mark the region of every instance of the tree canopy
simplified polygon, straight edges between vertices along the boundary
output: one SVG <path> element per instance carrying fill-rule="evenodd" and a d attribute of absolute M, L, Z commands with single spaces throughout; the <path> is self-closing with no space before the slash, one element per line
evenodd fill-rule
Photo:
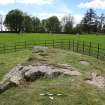
<path fill-rule="evenodd" d="M 4 23 L 5 25 L 9 30 L 17 32 L 21 30 L 23 19 L 23 12 L 21 10 L 17 9 L 13 10 L 11 10 L 6 16 Z"/>
<path fill-rule="evenodd" d="M 48 32 L 60 32 L 60 22 L 57 16 L 51 16 L 53 17 L 49 17 L 46 22 L 46 27 Z"/>
<path fill-rule="evenodd" d="M 62 20 L 58 20 L 60 19 L 56 16 L 52 16 L 46 19 L 41 20 L 41 19 L 35 16 L 30 16 L 26 13 L 25 13 L 22 11 L 18 9 L 14 9 L 14 10 L 9 11 L 5 18 L 4 23 L 4 24 L 8 29 L 9 31 L 18 32 L 22 31 L 25 32 L 46 32 L 57 33 L 61 33 L 61 32 L 69 34 L 74 33 L 83 33 L 81 32 L 88 33 L 105 33 L 105 17 L 103 13 L 99 16 L 95 13 L 97 12 L 92 9 L 87 10 L 85 14 L 80 23 L 74 26 L 74 17 L 72 15 L 68 15 L 63 17 Z"/>

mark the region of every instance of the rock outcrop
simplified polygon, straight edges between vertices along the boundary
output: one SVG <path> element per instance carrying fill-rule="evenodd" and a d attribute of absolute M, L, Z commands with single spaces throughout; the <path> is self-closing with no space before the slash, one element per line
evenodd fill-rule
<path fill-rule="evenodd" d="M 18 65 L 11 70 L 10 72 L 5 75 L 3 80 L 0 86 L 0 91 L 4 91 L 6 89 L 12 84 L 16 85 L 17 86 L 23 84 L 26 80 L 26 82 L 29 81 L 33 81 L 39 78 L 52 78 L 56 77 L 60 75 L 76 76 L 78 76 L 82 74 L 74 68 L 70 67 L 72 66 L 63 65 L 59 65 L 54 67 L 55 66 L 51 65 L 50 66 L 46 64 L 37 64 L 33 66 L 31 65 L 26 66 Z"/>

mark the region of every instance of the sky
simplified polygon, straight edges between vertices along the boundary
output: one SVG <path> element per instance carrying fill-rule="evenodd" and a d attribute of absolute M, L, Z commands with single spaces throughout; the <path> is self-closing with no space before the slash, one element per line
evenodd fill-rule
<path fill-rule="evenodd" d="M 105 12 L 105 0 L 0 0 L 0 14 L 1 14 L 5 16 L 8 12 L 9 11 L 13 9 L 21 9 L 24 13 L 25 11 L 28 15 L 32 16 L 36 16 L 40 18 L 41 19 L 45 19 L 51 16 L 59 16 L 57 17 L 61 20 L 63 16 L 65 16 L 70 14 L 75 17 L 74 18 L 75 24 L 78 24 L 86 12 L 89 8 L 93 8 L 98 14 L 105 13 L 104 10 Z"/>

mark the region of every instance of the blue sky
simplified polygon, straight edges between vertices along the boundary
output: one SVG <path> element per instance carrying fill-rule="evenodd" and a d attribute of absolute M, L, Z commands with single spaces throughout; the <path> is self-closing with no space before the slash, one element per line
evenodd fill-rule
<path fill-rule="evenodd" d="M 42 19 L 46 18 L 53 15 L 57 15 L 60 19 L 64 16 L 70 14 L 74 16 L 75 20 L 75 24 L 80 22 L 81 19 L 85 13 L 87 9 L 91 8 L 95 9 L 95 11 L 99 14 L 104 13 L 105 9 L 105 0 L 0 0 L 0 14 L 1 14 L 5 15 L 9 10 L 18 8 L 19 9 L 20 9 L 32 16 L 36 16 Z"/>

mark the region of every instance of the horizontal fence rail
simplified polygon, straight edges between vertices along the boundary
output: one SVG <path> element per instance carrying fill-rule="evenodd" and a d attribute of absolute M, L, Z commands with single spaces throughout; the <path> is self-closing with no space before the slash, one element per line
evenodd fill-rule
<path fill-rule="evenodd" d="M 91 42 L 80 41 L 76 40 L 36 40 L 32 41 L 28 41 L 18 42 L 4 43 L 5 44 L 1 43 L 0 46 L 0 54 L 5 53 L 15 52 L 23 49 L 30 49 L 34 46 L 38 45 L 39 46 L 47 46 L 53 48 L 57 48 L 70 50 L 76 52 L 87 55 L 95 57 L 98 59 L 105 60 L 105 49 L 101 47 L 102 46 L 98 43 L 97 45 L 95 42 L 95 44 Z"/>

